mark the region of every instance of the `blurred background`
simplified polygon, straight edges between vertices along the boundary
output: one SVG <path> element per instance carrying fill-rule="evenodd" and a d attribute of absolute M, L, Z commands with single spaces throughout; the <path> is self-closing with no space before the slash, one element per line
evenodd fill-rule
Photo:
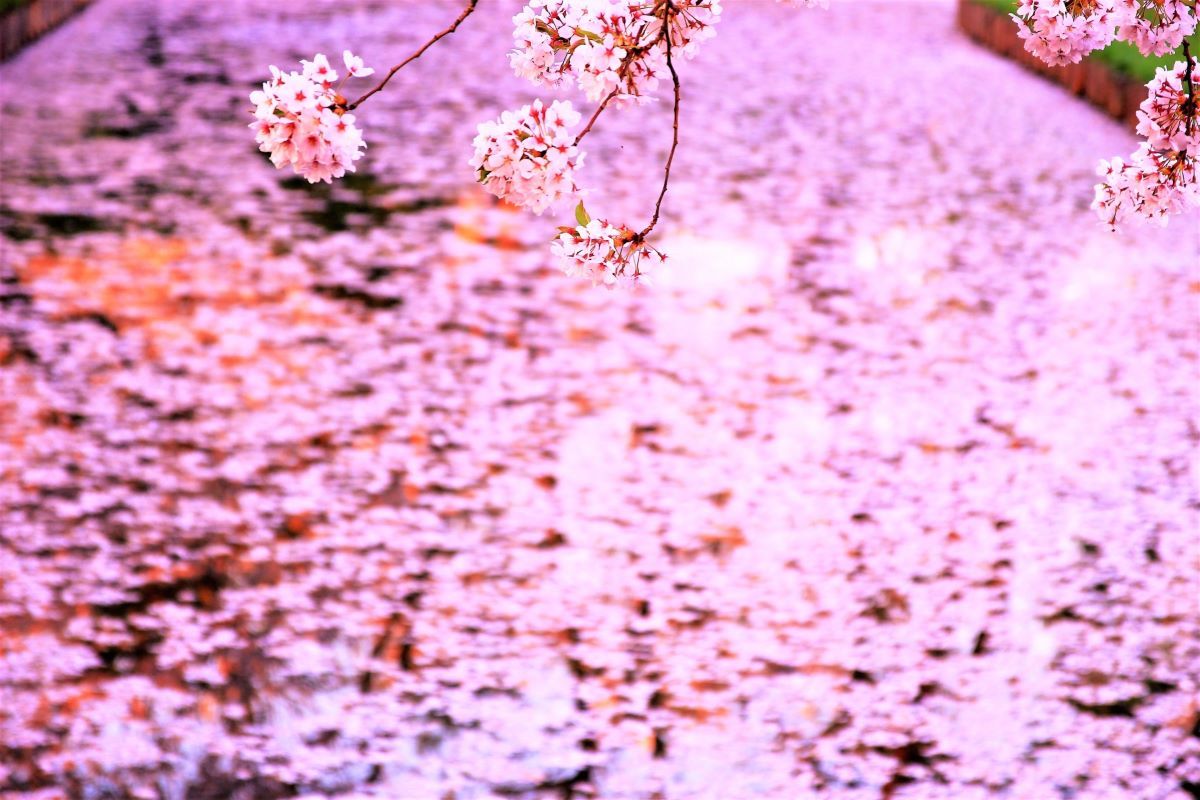
<path fill-rule="evenodd" d="M 1089 210 L 1096 160 L 1133 152 L 1133 130 L 957 31 L 952 0 L 835 0 L 829 12 L 734 0 L 697 59 L 683 64 L 681 142 L 656 244 L 671 256 L 652 289 L 610 292 L 562 275 L 546 245 L 571 209 L 538 217 L 500 205 L 473 183 L 470 143 L 478 123 L 549 93 L 513 77 L 507 63 L 515 0 L 491 0 L 357 112 L 369 146 L 355 173 L 327 187 L 275 170 L 253 143 L 249 96 L 277 66 L 349 48 L 382 72 L 447 25 L 462 5 L 434 0 L 99 0 L 1 64 L 0 327 L 0 798 L 64 798 L 493 798 L 1186 800 L 1200 797 L 1200 367 L 1200 219 L 1110 233 Z M 652 211 L 671 134 L 669 100 L 605 115 L 585 145 L 589 211 L 639 227 Z"/>

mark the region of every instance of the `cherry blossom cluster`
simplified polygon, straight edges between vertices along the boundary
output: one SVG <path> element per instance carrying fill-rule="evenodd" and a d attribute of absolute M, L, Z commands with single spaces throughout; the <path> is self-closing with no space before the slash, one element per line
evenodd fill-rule
<path fill-rule="evenodd" d="M 577 145 L 611 101 L 639 101 L 655 90 L 668 73 L 675 90 L 675 118 L 672 145 L 665 172 L 663 190 L 664 195 L 678 138 L 679 81 L 672 58 L 693 56 L 702 42 L 713 36 L 722 10 L 719 0 L 533 0 L 513 19 L 515 48 L 508 57 L 516 74 L 540 85 L 559 87 L 573 83 L 599 107 L 573 143 Z M 651 223 L 639 232 L 628 226 L 590 219 L 581 202 L 576 211 L 577 226 L 563 227 L 551 246 L 568 275 L 579 275 L 609 286 L 644 283 L 649 262 L 665 260 L 661 253 L 646 244 L 645 238 L 658 222 L 662 199 L 661 193 Z M 487 145 L 492 129 L 482 125 L 475 145 Z M 481 182 L 491 178 L 480 172 Z"/>
<path fill-rule="evenodd" d="M 310 61 L 301 61 L 302 72 L 283 72 L 274 66 L 270 67 L 272 78 L 250 96 L 256 120 L 251 124 L 261 151 L 270 154 L 270 159 L 278 169 L 288 165 L 311 183 L 329 181 L 355 169 L 353 165 L 362 155 L 365 144 L 354 115 L 347 112 L 345 100 L 334 86 L 339 77 L 324 54 L 318 54 Z M 348 77 L 366 77 L 374 72 L 348 50 L 343 55 Z"/>
<path fill-rule="evenodd" d="M 674 0 L 670 3 L 641 2 L 634 0 L 533 0 L 513 19 L 515 48 L 508 57 L 516 74 L 540 85 L 558 86 L 573 80 L 590 100 L 597 101 L 615 92 L 626 98 L 638 98 L 656 88 L 666 66 L 666 37 L 664 19 L 676 52 L 690 58 L 700 43 L 714 35 L 714 27 L 721 14 L 720 0 Z"/>
<path fill-rule="evenodd" d="M 1200 109 L 1194 97 L 1194 85 L 1200 82 L 1200 66 L 1192 62 L 1190 82 L 1187 63 L 1179 62 L 1171 69 L 1160 68 L 1149 86 L 1149 95 L 1138 110 L 1138 133 L 1147 138 L 1127 162 L 1119 157 L 1101 163 L 1098 171 L 1105 181 L 1097 186 L 1093 207 L 1105 222 L 1115 229 L 1123 221 L 1133 216 L 1165 225 L 1171 215 L 1189 206 L 1200 206 Z"/>
<path fill-rule="evenodd" d="M 658 221 L 678 140 L 680 81 L 672 59 L 693 57 L 701 43 L 713 36 L 722 11 L 721 0 L 531 0 L 513 19 L 515 48 L 508 57 L 514 72 L 540 85 L 559 87 L 573 82 L 598 107 L 577 136 L 569 133 L 581 119 L 569 102 L 554 101 L 548 108 L 539 100 L 479 126 L 470 163 L 479 182 L 492 194 L 539 214 L 560 200 L 579 194 L 574 175 L 584 158 L 579 144 L 611 101 L 641 101 L 668 76 L 675 90 L 672 146 L 666 163 L 663 186 L 650 223 L 636 235 L 631 227 L 579 219 L 579 227 L 566 229 L 554 242 L 554 251 L 565 259 L 568 273 L 587 275 L 605 284 L 642 282 L 644 262 L 659 253 L 644 242 Z M 334 85 L 338 77 L 322 54 L 302 63 L 302 72 L 283 73 L 272 65 L 272 78 L 253 94 L 256 140 L 278 169 L 287 164 L 311 182 L 328 181 L 352 171 L 366 144 L 351 112 L 384 87 L 393 75 L 459 26 L 475 10 L 478 0 L 468 0 L 460 16 L 407 59 L 391 69 L 379 84 L 352 103 Z M 347 50 L 344 55 L 348 77 L 366 76 L 373 72 Z M 783 0 L 792 5 L 828 7 L 828 0 Z"/>
<path fill-rule="evenodd" d="M 505 111 L 498 120 L 480 124 L 474 141 L 475 153 L 470 162 L 477 171 L 477 179 L 487 191 L 515 205 L 525 207 L 539 214 L 554 203 L 577 192 L 574 174 L 584 158 L 575 145 L 571 129 L 579 123 L 580 117 L 569 102 L 554 101 L 548 108 L 538 99 L 516 111 Z"/>
<path fill-rule="evenodd" d="M 1077 62 L 1091 52 L 1105 47 L 1117 39 L 1135 44 L 1144 55 L 1163 55 L 1176 49 L 1196 27 L 1195 11 L 1183 0 L 1021 0 L 1014 18 L 1018 23 L 1018 30 L 1026 50 L 1053 67 Z"/>
<path fill-rule="evenodd" d="M 1189 81 L 1185 62 L 1177 62 L 1172 69 L 1159 68 L 1154 79 L 1148 85 L 1148 97 L 1141 105 L 1137 114 L 1139 122 L 1137 132 L 1146 138 L 1151 147 L 1158 150 L 1186 151 L 1194 156 L 1200 156 L 1200 109 L 1193 95 L 1195 85 L 1200 82 L 1200 64 L 1193 62 Z"/>
<path fill-rule="evenodd" d="M 1048 64 L 1055 66 L 1078 62 L 1091 51 L 1105 47 L 1113 41 L 1120 18 L 1117 12 L 1118 0 L 1022 0 L 1014 17 L 1019 22 L 1018 31 L 1024 42 L 1025 49 Z"/>
<path fill-rule="evenodd" d="M 1179 151 L 1156 151 L 1147 143 L 1143 143 L 1127 162 L 1118 157 L 1108 161 L 1101 161 L 1098 171 L 1105 181 L 1097 185 L 1093 207 L 1105 222 L 1116 230 L 1119 224 L 1131 217 L 1139 217 L 1164 226 L 1171 215 L 1178 213 L 1190 205 L 1200 205 L 1200 195 L 1197 191 L 1197 163 L 1195 158 Z"/>
<path fill-rule="evenodd" d="M 590 219 L 581 202 L 575 211 L 578 225 L 560 227 L 559 234 L 552 243 L 552 252 L 559 258 L 564 272 L 569 276 L 577 276 L 590 279 L 594 285 L 602 284 L 611 286 L 648 283 L 648 273 L 651 265 L 664 263 L 667 256 L 645 243 L 643 235 L 623 225 L 615 225 L 605 220 Z"/>
<path fill-rule="evenodd" d="M 1096 186 L 1093 208 L 1113 230 L 1126 219 L 1137 217 L 1165 225 L 1171 215 L 1200 202 L 1200 190 L 1197 179 L 1197 159 L 1200 155 L 1200 125 L 1195 89 L 1200 76 L 1185 40 L 1197 29 L 1196 9 L 1190 0 L 1022 0 L 1014 16 L 1027 50 L 1051 66 L 1078 62 L 1086 55 L 1117 40 L 1133 43 L 1144 56 L 1162 56 L 1184 46 L 1184 60 L 1169 69 L 1160 69 L 1148 86 L 1148 97 L 1138 111 L 1138 133 L 1147 138 L 1129 159 L 1102 160 L 1097 170 L 1104 180 Z"/>
<path fill-rule="evenodd" d="M 1197 20 L 1195 9 L 1183 0 L 1143 0 L 1139 4 L 1127 0 L 1127 11 L 1116 34 L 1118 39 L 1134 44 L 1142 54 L 1160 56 L 1175 51 L 1196 28 Z"/>
<path fill-rule="evenodd" d="M 678 139 L 679 79 L 672 58 L 693 56 L 702 42 L 713 36 L 722 11 L 720 0 L 532 0 L 513 18 L 515 47 L 508 59 L 517 75 L 546 86 L 576 85 L 598 108 L 578 135 L 570 134 L 581 118 L 569 102 L 533 103 L 479 126 L 470 162 L 480 183 L 492 194 L 538 213 L 579 191 L 574 176 L 584 157 L 578 145 L 611 101 L 644 99 L 668 73 L 676 91 L 674 133 L 663 186 L 651 224 L 634 236 L 631 227 L 585 222 L 556 239 L 555 252 L 566 256 L 570 272 L 610 278 L 641 277 L 640 259 L 654 250 L 645 248 L 644 239 L 657 223 Z M 1111 225 L 1132 213 L 1162 220 L 1191 201 L 1196 185 L 1195 98 L 1186 39 L 1197 27 L 1193 0 L 1021 0 L 1014 17 L 1027 50 L 1051 65 L 1072 63 L 1118 39 L 1130 42 L 1146 55 L 1162 55 L 1184 44 L 1186 61 L 1155 79 L 1138 128 L 1149 140 L 1128 162 L 1117 158 L 1100 166 L 1106 182 L 1098 187 L 1094 206 Z M 478 0 L 469 0 L 461 16 L 408 59 L 392 69 L 380 84 L 352 104 L 334 87 L 338 77 L 323 54 L 302 62 L 302 71 L 284 73 L 272 65 L 272 78 L 253 94 L 256 141 L 278 169 L 287 164 L 311 182 L 330 181 L 352 170 L 366 145 L 351 110 L 384 87 L 393 75 L 471 15 Z M 348 77 L 363 77 L 374 73 L 348 50 L 343 54 Z M 828 0 L 779 0 L 793 6 L 828 7 Z M 600 254 L 612 262 L 595 261 Z"/>

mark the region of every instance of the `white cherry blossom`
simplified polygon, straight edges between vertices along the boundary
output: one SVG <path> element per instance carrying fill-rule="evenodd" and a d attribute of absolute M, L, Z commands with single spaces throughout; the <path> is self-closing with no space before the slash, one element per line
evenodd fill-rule
<path fill-rule="evenodd" d="M 355 77 L 366 77 L 375 73 L 375 69 L 365 67 L 362 58 L 354 55 L 350 50 L 345 50 L 343 54 L 343 60 L 346 68 L 350 76 Z"/>

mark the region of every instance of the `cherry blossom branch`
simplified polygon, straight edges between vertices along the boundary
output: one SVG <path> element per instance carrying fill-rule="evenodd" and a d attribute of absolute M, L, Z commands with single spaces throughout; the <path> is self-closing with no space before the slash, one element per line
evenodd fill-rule
<path fill-rule="evenodd" d="M 612 100 L 618 95 L 634 64 L 656 45 L 665 38 L 669 49 L 669 13 L 672 7 L 669 1 L 664 6 L 664 23 L 653 41 L 640 46 L 631 48 L 627 53 L 618 73 L 618 83 L 611 93 L 604 98 L 591 117 L 588 122 L 575 139 L 574 143 L 577 147 L 582 140 L 590 131 L 601 114 Z M 646 30 L 644 25 L 642 31 Z"/>
<path fill-rule="evenodd" d="M 664 169 L 664 178 L 662 188 L 658 197 L 653 215 L 648 225 L 635 236 L 635 241 L 642 241 L 653 229 L 659 221 L 662 203 L 668 188 L 670 173 L 679 138 L 679 116 L 681 96 L 681 84 L 673 62 L 672 53 L 671 37 L 669 33 L 665 36 L 666 48 L 666 63 L 672 78 L 674 93 L 673 106 L 672 143 Z M 664 17 L 664 31 L 668 27 L 673 6 L 672 0 L 666 0 L 666 13 Z"/>
<path fill-rule="evenodd" d="M 467 6 L 454 22 L 427 42 L 421 48 L 398 65 L 394 66 L 378 84 L 359 98 L 345 107 L 352 111 L 373 95 L 381 91 L 396 73 L 425 53 L 432 45 L 441 39 L 453 33 L 459 26 L 476 8 L 478 0 L 468 0 Z"/>
<path fill-rule="evenodd" d="M 574 140 L 574 145 L 578 146 L 583 139 L 590 131 L 601 114 L 608 105 L 610 101 L 616 97 L 620 91 L 619 85 L 607 96 L 604 99 L 597 108 L 585 126 Z"/>

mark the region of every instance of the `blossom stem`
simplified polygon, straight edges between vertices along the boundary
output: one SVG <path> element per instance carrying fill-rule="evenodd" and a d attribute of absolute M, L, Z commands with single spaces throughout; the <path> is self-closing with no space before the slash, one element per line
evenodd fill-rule
<path fill-rule="evenodd" d="M 1185 130 L 1190 135 L 1193 131 L 1198 108 L 1193 80 L 1194 63 L 1188 40 L 1185 38 L 1183 45 L 1183 50 L 1185 61 L 1185 80 L 1187 88 L 1188 98 L 1183 109 L 1186 119 Z"/>
<path fill-rule="evenodd" d="M 391 69 L 380 83 L 347 106 L 347 110 L 353 110 L 373 95 L 381 91 L 396 73 L 418 58 L 436 42 L 454 32 L 458 27 L 476 8 L 478 0 L 468 0 L 467 6 L 455 21 L 445 29 L 437 34 L 427 42 L 417 51 L 402 62 Z"/>
<path fill-rule="evenodd" d="M 620 93 L 621 87 L 626 80 L 631 69 L 640 58 L 662 39 L 667 38 L 669 47 L 668 25 L 669 17 L 664 13 L 664 24 L 652 42 L 639 46 L 629 48 L 618 72 L 618 86 L 603 100 L 576 139 L 574 144 L 578 145 L 590 130 L 609 103 Z M 666 11 L 670 11 L 670 4 L 666 3 L 662 6 Z M 645 29 L 644 24 L 642 30 L 638 35 L 639 40 Z M 654 13 L 657 13 L 659 6 L 655 6 Z"/>
<path fill-rule="evenodd" d="M 1189 99 L 1195 102 L 1194 88 L 1192 74 L 1194 67 L 1194 63 L 1193 58 L 1190 52 L 1190 43 L 1185 39 L 1183 43 L 1183 51 L 1186 69 L 1185 74 L 1185 79 L 1188 90 Z"/>
<path fill-rule="evenodd" d="M 670 173 L 679 138 L 679 116 L 681 96 L 681 87 L 679 78 L 673 62 L 671 37 L 669 32 L 670 16 L 674 9 L 672 0 L 665 0 L 664 24 L 666 51 L 666 63 L 672 77 L 674 93 L 673 110 L 672 143 L 664 169 L 664 178 L 662 188 L 658 197 L 653 215 L 648 225 L 636 235 L 635 240 L 642 241 L 653 229 L 659 221 L 662 203 L 668 188 Z"/>
<path fill-rule="evenodd" d="M 583 139 L 590 131 L 600 115 L 604 110 L 612 99 L 620 92 L 620 86 L 611 92 L 604 99 L 597 108 L 585 126 L 580 132 L 574 141 L 574 145 L 578 146 Z"/>

